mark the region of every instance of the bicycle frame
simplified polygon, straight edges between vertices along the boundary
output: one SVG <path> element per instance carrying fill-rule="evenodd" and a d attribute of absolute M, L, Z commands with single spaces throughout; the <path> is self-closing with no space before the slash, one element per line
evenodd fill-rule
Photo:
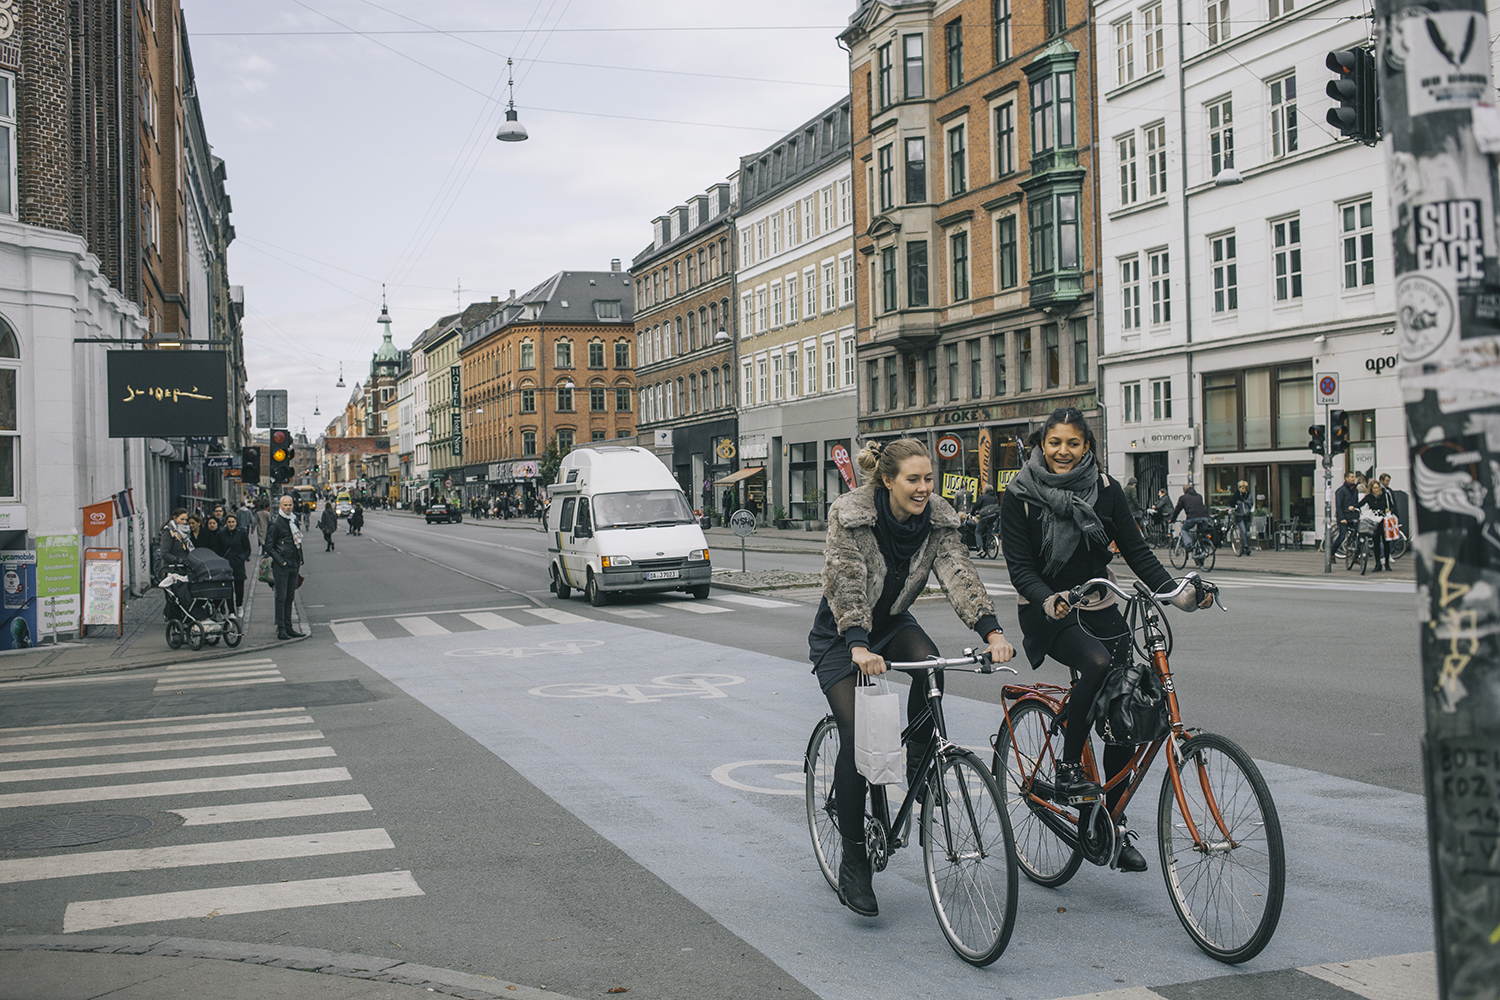
<path fill-rule="evenodd" d="M 907 792 L 893 820 L 889 815 L 889 799 L 885 785 L 870 785 L 872 811 L 881 821 L 888 842 L 899 848 L 907 845 L 907 837 L 894 838 L 894 830 L 904 829 L 917 801 L 919 790 L 924 787 L 940 752 L 953 744 L 947 739 L 946 724 L 941 705 L 942 693 L 936 682 L 936 670 L 930 668 L 925 671 L 927 687 L 925 706 L 916 718 L 911 720 L 901 734 L 902 742 L 905 746 L 911 734 L 930 719 L 933 723 L 933 736 L 915 772 L 918 776 Z M 941 801 L 944 811 L 944 830 L 948 830 L 947 800 L 945 796 Z M 913 684 L 920 679 L 913 676 Z"/>
<path fill-rule="evenodd" d="M 1028 804 L 1061 838 L 1076 845 L 1078 841 L 1077 828 L 1071 813 L 1051 801 L 1051 795 L 1038 794 L 1037 772 L 1048 755 L 1057 763 L 1052 740 L 1063 728 L 1070 689 L 1051 684 L 1006 685 L 1001 691 L 1008 731 L 1012 736 L 1010 750 L 1022 779 Z M 1169 733 L 1149 743 L 1138 746 L 1127 764 L 1114 777 L 1100 783 L 1107 794 L 1133 775 L 1110 814 L 1117 823 L 1164 744 L 1172 743 L 1172 751 L 1165 757 L 1181 815 L 1192 817 L 1183 783 L 1181 756 L 1177 748 L 1191 736 L 1183 724 L 1166 652 L 1166 638 L 1160 623 L 1161 609 L 1149 591 L 1129 597 L 1141 610 L 1144 646 L 1167 695 L 1170 724 Z M 1011 714 L 1012 707 L 1030 701 L 1040 703 L 1054 713 L 1054 720 L 1037 763 L 1028 769 L 1015 740 Z M 1228 846 L 1234 846 L 1206 774 L 1200 768 L 1197 778 L 1214 821 Z M 1084 767 L 1097 780 L 1100 776 L 1090 741 L 1084 748 Z M 1196 850 L 1206 852 L 1208 848 L 1195 821 L 1189 825 Z"/>

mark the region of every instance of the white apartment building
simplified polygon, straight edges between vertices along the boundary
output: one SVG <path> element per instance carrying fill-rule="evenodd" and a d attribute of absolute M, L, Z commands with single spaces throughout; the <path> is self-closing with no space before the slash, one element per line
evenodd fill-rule
<path fill-rule="evenodd" d="M 412 486 L 408 498 L 410 502 L 427 500 L 427 484 L 430 470 L 429 453 L 428 400 L 428 385 L 425 353 L 421 348 L 428 333 L 424 332 L 414 343 L 410 350 L 411 360 L 412 455 L 411 466 Z"/>
<path fill-rule="evenodd" d="M 1103 354 L 1100 390 L 1106 417 L 1108 468 L 1115 476 L 1138 478 L 1143 502 L 1165 485 L 1174 499 L 1191 480 L 1211 505 L 1224 502 L 1238 480 L 1251 482 L 1268 530 L 1294 520 L 1301 531 L 1322 530 L 1324 489 L 1320 461 L 1308 450 L 1308 425 L 1325 422 L 1314 379 L 1337 375 L 1340 407 L 1350 412 L 1351 450 L 1335 460 L 1335 480 L 1347 469 L 1391 473 L 1397 487 L 1407 489 L 1403 404 L 1397 381 L 1385 152 L 1344 138 L 1326 120 L 1327 52 L 1367 44 L 1367 8 L 1353 0 L 1271 1 L 1269 21 L 1264 0 L 1104 0 L 1095 4 L 1100 52 L 1099 106 Z"/>
<path fill-rule="evenodd" d="M 738 250 L 740 402 L 738 435 L 742 477 L 761 467 L 766 499 L 761 511 L 769 519 L 779 507 L 791 519 L 822 519 L 828 502 L 852 487 L 841 476 L 832 454 L 840 445 L 853 455 L 857 410 L 853 194 L 849 146 L 850 101 L 846 97 L 763 151 L 742 158 L 739 174 Z"/>

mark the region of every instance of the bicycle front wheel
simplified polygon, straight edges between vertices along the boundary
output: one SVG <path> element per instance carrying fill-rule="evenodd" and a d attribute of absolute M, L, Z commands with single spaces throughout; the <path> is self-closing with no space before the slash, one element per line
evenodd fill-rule
<path fill-rule="evenodd" d="M 1023 701 L 1012 708 L 997 737 L 992 771 L 1000 787 L 1012 828 L 1019 868 L 1033 883 L 1056 888 L 1071 879 L 1081 864 L 1082 856 L 1077 846 L 1066 843 L 1046 820 L 1050 817 L 1046 806 L 1031 802 L 1028 795 L 1044 785 L 1049 791 L 1042 797 L 1050 797 L 1050 789 L 1055 783 L 1055 755 L 1048 741 L 1056 715 L 1049 707 L 1037 701 Z"/>
<path fill-rule="evenodd" d="M 923 794 L 922 845 L 928 889 L 941 930 L 956 953 L 973 966 L 988 966 L 1005 951 L 1015 924 L 1018 885 L 1017 862 L 1009 820 L 994 779 L 974 753 L 957 749 L 946 752 L 938 761 L 939 780 L 930 781 Z"/>
<path fill-rule="evenodd" d="M 990 534 L 985 538 L 984 553 L 986 557 L 992 560 L 999 558 L 1000 552 L 1000 542 L 998 534 Z"/>
<path fill-rule="evenodd" d="M 1395 560 L 1399 559 L 1406 553 L 1408 546 L 1408 542 L 1405 533 L 1397 535 L 1399 536 L 1390 542 L 1390 559 Z"/>
<path fill-rule="evenodd" d="M 1359 553 L 1360 543 L 1357 538 L 1351 541 L 1346 540 L 1343 547 L 1345 556 L 1346 566 L 1346 570 L 1352 570 Z"/>
<path fill-rule="evenodd" d="M 1259 954 L 1275 933 L 1283 902 L 1285 883 L 1285 854 L 1279 818 L 1264 779 L 1251 758 L 1232 740 L 1213 734 L 1199 734 L 1182 745 L 1180 775 L 1187 813 L 1175 793 L 1170 771 L 1164 777 L 1159 803 L 1158 838 L 1164 876 L 1174 908 L 1188 933 L 1204 952 L 1225 964 L 1239 964 Z"/>
<path fill-rule="evenodd" d="M 1204 557 L 1202 567 L 1205 572 L 1212 572 L 1215 566 L 1218 548 L 1211 543 L 1207 543 L 1204 549 Z"/>
<path fill-rule="evenodd" d="M 827 715 L 815 728 L 809 741 L 804 762 L 806 811 L 815 856 L 820 869 L 830 886 L 837 892 L 839 885 L 838 873 L 842 852 L 842 843 L 834 795 L 834 769 L 840 746 L 840 738 L 836 722 L 832 715 Z"/>
<path fill-rule="evenodd" d="M 1176 569 L 1181 569 L 1185 567 L 1189 557 L 1189 553 L 1186 547 L 1182 544 L 1180 536 L 1171 543 L 1169 555 L 1172 566 Z"/>

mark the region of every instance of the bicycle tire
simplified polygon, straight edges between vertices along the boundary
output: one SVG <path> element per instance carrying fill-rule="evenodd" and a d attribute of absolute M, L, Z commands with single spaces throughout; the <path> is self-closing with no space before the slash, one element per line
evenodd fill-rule
<path fill-rule="evenodd" d="M 1158 810 L 1158 843 L 1164 877 L 1172 904 L 1189 935 L 1206 954 L 1226 964 L 1240 964 L 1259 954 L 1275 933 L 1282 907 L 1285 887 L 1285 852 L 1278 814 L 1263 776 L 1245 751 L 1226 737 L 1205 733 L 1193 737 L 1180 747 L 1182 786 L 1194 819 L 1182 816 L 1169 771 L 1164 775 Z M 1227 829 L 1221 830 L 1207 807 L 1204 785 L 1209 785 Z M 1201 850 L 1187 832 L 1195 821 L 1206 846 Z M 1223 841 L 1210 835 L 1225 833 Z"/>
<path fill-rule="evenodd" d="M 999 559 L 1000 553 L 1000 541 L 998 535 L 992 533 L 985 538 L 984 554 L 986 558 L 993 560 Z"/>
<path fill-rule="evenodd" d="M 1008 814 L 993 776 L 973 752 L 952 747 L 938 760 L 938 781 L 929 781 L 923 793 L 922 848 L 927 886 L 939 926 L 955 953 L 969 964 L 982 967 L 993 963 L 1006 950 L 1015 925 L 1018 887 L 1017 859 Z"/>
<path fill-rule="evenodd" d="M 1205 546 L 1206 552 L 1202 566 L 1204 572 L 1212 572 L 1216 564 L 1218 547 L 1210 543 Z"/>
<path fill-rule="evenodd" d="M 1183 545 L 1180 536 L 1171 543 L 1169 551 L 1169 556 L 1171 563 L 1174 568 L 1179 570 L 1184 568 L 1189 558 L 1189 554 L 1187 548 Z"/>
<path fill-rule="evenodd" d="M 804 761 L 806 813 L 816 859 L 825 879 L 834 891 L 838 893 L 838 871 L 842 854 L 842 839 L 839 830 L 833 790 L 833 772 L 840 745 L 840 738 L 834 717 L 830 713 L 820 721 L 810 737 Z"/>
<path fill-rule="evenodd" d="M 1367 575 L 1369 562 L 1373 546 L 1361 543 L 1360 550 L 1359 560 L 1361 567 L 1361 576 Z"/>
<path fill-rule="evenodd" d="M 1408 541 L 1404 533 L 1399 535 L 1396 539 L 1390 542 L 1390 559 L 1395 560 L 1399 559 L 1409 550 Z"/>
<path fill-rule="evenodd" d="M 1344 551 L 1346 566 L 1346 570 L 1352 571 L 1353 565 L 1357 561 L 1359 550 L 1361 544 L 1360 540 L 1356 538 L 1353 542 L 1345 541 L 1344 546 Z"/>
<path fill-rule="evenodd" d="M 996 740 L 992 769 L 1009 814 L 1019 869 L 1031 882 L 1047 887 L 1058 887 L 1070 880 L 1081 866 L 1082 856 L 1076 844 L 1069 845 L 1043 820 L 1044 807 L 1031 803 L 1027 797 L 1027 783 L 1038 781 L 1051 785 L 1055 782 L 1055 759 L 1048 747 L 1048 736 L 1056 717 L 1052 709 L 1037 701 L 1027 700 L 1015 705 L 1002 725 Z"/>

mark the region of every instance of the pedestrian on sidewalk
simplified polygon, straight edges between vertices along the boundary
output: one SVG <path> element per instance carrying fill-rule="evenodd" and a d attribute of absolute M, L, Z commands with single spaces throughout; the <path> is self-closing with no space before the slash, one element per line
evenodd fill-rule
<path fill-rule="evenodd" d="M 361 535 L 364 520 L 363 507 L 359 504 L 355 504 L 348 519 L 352 535 Z"/>
<path fill-rule="evenodd" d="M 222 536 L 222 523 L 211 513 L 206 519 L 199 535 L 199 545 L 221 556 L 224 556 L 224 540 Z"/>
<path fill-rule="evenodd" d="M 273 584 L 275 595 L 275 620 L 278 640 L 301 638 L 304 634 L 295 631 L 292 626 L 294 600 L 303 559 L 302 532 L 297 525 L 293 498 L 287 494 L 280 498 L 278 515 L 270 522 L 264 552 L 271 557 Z"/>
<path fill-rule="evenodd" d="M 188 509 L 179 507 L 172 510 L 168 521 L 160 531 L 159 548 L 164 576 L 185 562 L 187 553 L 192 551 L 195 546 L 191 535 Z"/>
<path fill-rule="evenodd" d="M 336 547 L 333 539 L 338 525 L 338 517 L 333 502 L 327 501 L 319 521 L 319 527 L 325 539 L 325 552 L 335 551 Z"/>
<path fill-rule="evenodd" d="M 235 615 L 239 616 L 243 610 L 246 573 L 246 564 L 252 551 L 248 528 L 241 526 L 238 515 L 231 513 L 226 516 L 225 525 L 221 532 L 224 550 L 220 553 L 229 562 L 233 575 Z"/>
<path fill-rule="evenodd" d="M 1387 514 L 1394 513 L 1394 505 L 1391 498 L 1386 494 L 1378 481 L 1370 481 L 1370 491 L 1360 500 L 1360 507 L 1369 509 L 1376 518 L 1370 526 L 1373 528 L 1373 553 L 1375 557 L 1375 571 L 1392 571 L 1390 559 L 1390 544 L 1385 535 L 1385 518 Z M 1361 529 L 1366 526 L 1362 522 Z"/>
<path fill-rule="evenodd" d="M 254 519 L 254 525 L 257 544 L 264 550 L 268 530 L 270 525 L 271 514 L 269 502 L 265 497 L 261 497 L 257 503 Z"/>
<path fill-rule="evenodd" d="M 1240 555 L 1247 556 L 1252 555 L 1251 536 L 1251 526 L 1255 505 L 1255 500 L 1247 481 L 1242 480 L 1237 483 L 1237 489 L 1231 498 L 1234 516 L 1241 535 L 1242 545 Z"/>

